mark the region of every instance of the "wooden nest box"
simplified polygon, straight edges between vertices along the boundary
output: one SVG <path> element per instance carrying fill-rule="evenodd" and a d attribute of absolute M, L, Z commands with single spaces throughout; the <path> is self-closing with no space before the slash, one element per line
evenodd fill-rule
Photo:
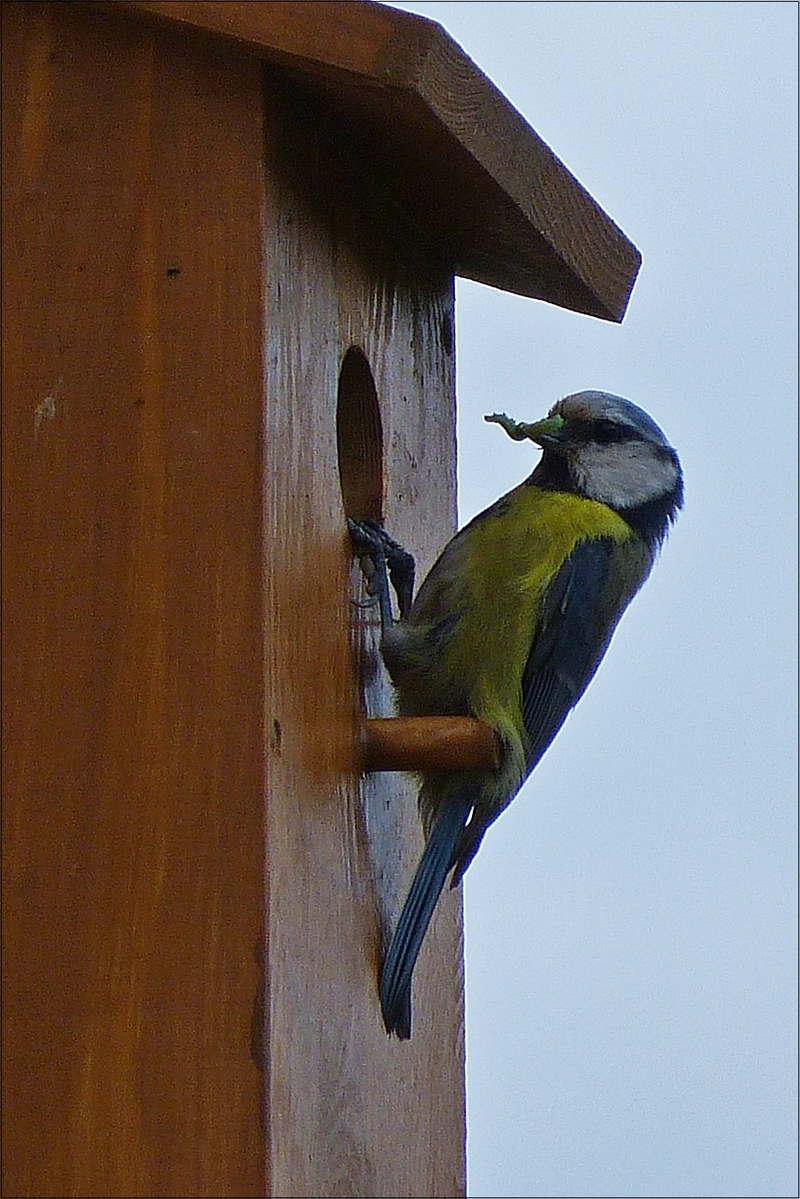
<path fill-rule="evenodd" d="M 381 938 L 395 914 L 420 848 L 413 783 L 399 775 L 363 773 L 358 730 L 362 714 L 387 715 L 371 612 L 351 602 L 360 579 L 349 552 L 344 516 L 380 518 L 426 569 L 453 530 L 455 513 L 454 276 L 459 275 L 610 320 L 621 320 L 639 263 L 638 252 L 457 45 L 432 22 L 370 3 L 3 3 L 3 788 L 3 1187 L 9 1195 L 454 1196 L 465 1192 L 461 891 L 444 897 L 419 962 L 414 1040 L 391 1041 L 382 1029 L 376 984 Z"/>

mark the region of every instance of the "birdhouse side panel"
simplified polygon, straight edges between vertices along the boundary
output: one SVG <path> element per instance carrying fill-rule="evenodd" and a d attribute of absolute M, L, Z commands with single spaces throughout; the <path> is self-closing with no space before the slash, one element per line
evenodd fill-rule
<path fill-rule="evenodd" d="M 263 1194 L 260 1074 L 251 1052 L 251 1023 L 258 982 L 262 908 L 263 785 L 261 639 L 261 276 L 258 258 L 263 200 L 260 76 L 254 61 L 79 5 L 3 4 L 3 680 L 3 1186 L 9 1195 Z"/>

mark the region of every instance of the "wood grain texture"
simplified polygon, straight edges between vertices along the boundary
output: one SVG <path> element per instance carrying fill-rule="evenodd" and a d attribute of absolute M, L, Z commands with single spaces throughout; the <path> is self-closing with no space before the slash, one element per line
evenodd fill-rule
<path fill-rule="evenodd" d="M 363 494 L 426 568 L 454 528 L 453 278 L 351 143 L 329 136 L 313 102 L 277 77 L 261 82 L 255 60 L 224 44 L 147 28 L 122 14 L 74 4 L 3 5 L 4 440 L 3 1191 L 23 1195 L 463 1195 L 465 1184 L 463 997 L 460 891 L 445 896 L 419 961 L 414 1042 L 390 1042 L 381 1026 L 376 985 L 379 951 L 421 849 L 413 786 L 397 777 L 359 778 L 356 741 L 363 689 L 372 712 L 385 711 L 373 613 L 350 603 L 361 582 L 346 540 L 337 425 L 338 380 L 348 348 L 357 345 L 374 378 L 383 456 Z"/>
<path fill-rule="evenodd" d="M 262 361 L 260 240 L 263 202 L 261 95 L 257 64 L 70 4 L 3 4 L 3 1190 L 8 1195 L 248 1195 L 264 1193 L 259 1073 L 249 1048 L 263 915 L 262 565 L 260 498 Z"/>
<path fill-rule="evenodd" d="M 385 489 L 380 506 L 388 528 L 414 551 L 423 570 L 452 533 L 455 513 L 455 471 L 452 277 L 429 262 L 387 197 L 342 144 L 328 140 L 314 114 L 279 76 L 266 81 L 268 221 L 266 247 L 265 553 L 267 560 L 266 722 L 270 732 L 267 819 L 268 932 L 267 937 L 268 1157 L 272 1165 L 272 1194 L 283 1196 L 455 1196 L 465 1193 L 464 1067 L 460 889 L 449 893 L 441 904 L 419 963 L 414 1040 L 402 1044 L 385 1036 L 376 987 L 381 939 L 396 915 L 421 845 L 414 786 L 397 775 L 359 778 L 355 738 L 361 703 L 353 673 L 350 635 L 359 647 L 372 703 L 382 704 L 374 637 L 375 612 L 351 604 L 350 579 L 359 587 L 345 528 L 345 502 L 338 479 L 337 406 L 340 372 L 350 347 L 358 347 L 371 371 L 380 408 Z"/>
<path fill-rule="evenodd" d="M 642 259 L 639 252 L 529 125 L 456 43 L 433 21 L 373 3 L 336 0 L 326 3 L 220 3 L 124 2 L 112 6 L 149 18 L 230 37 L 303 81 L 330 114 L 334 113 L 359 141 L 426 236 L 431 250 L 445 256 L 454 273 L 606 319 L 621 321 Z"/>

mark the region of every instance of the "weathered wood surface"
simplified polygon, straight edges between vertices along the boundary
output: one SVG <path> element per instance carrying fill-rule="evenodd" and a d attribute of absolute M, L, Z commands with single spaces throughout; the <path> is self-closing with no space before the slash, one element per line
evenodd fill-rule
<path fill-rule="evenodd" d="M 423 570 L 453 530 L 455 477 L 452 277 L 427 255 L 363 162 L 324 135 L 311 110 L 278 78 L 264 84 L 253 56 L 75 4 L 3 5 L 3 147 L 4 943 L 3 1191 L 21 1195 L 461 1195 L 465 1189 L 461 892 L 447 894 L 419 961 L 414 1041 L 389 1041 L 381 1025 L 376 989 L 379 948 L 421 849 L 413 786 L 394 775 L 358 779 L 356 734 L 361 714 L 351 641 L 365 670 L 375 663 L 372 611 L 353 608 L 348 588 L 359 583 L 345 535 L 345 506 L 364 504 L 414 549 Z M 367 430 L 383 447 L 367 488 L 340 488 L 337 468 L 350 469 L 336 422 L 340 367 L 354 345 L 372 371 L 381 420 Z M 365 680 L 372 714 L 386 714 L 379 679 Z"/>
<path fill-rule="evenodd" d="M 419 225 L 419 240 L 427 239 L 428 255 L 439 253 L 456 274 L 606 319 L 621 321 L 641 262 L 639 252 L 510 103 L 441 27 L 430 20 L 363 0 L 332 0 L 326 3 L 146 2 L 124 1 L 103 7 L 125 8 L 133 14 L 231 38 L 293 74 L 312 90 L 329 114 L 335 114 L 384 173 L 396 195 Z"/>
<path fill-rule="evenodd" d="M 357 777 L 360 700 L 354 685 L 348 624 L 362 647 L 366 676 L 379 669 L 370 635 L 378 618 L 374 610 L 356 608 L 350 600 L 349 579 L 359 580 L 348 546 L 337 466 L 351 464 L 337 433 L 337 408 L 364 412 L 367 439 L 382 439 L 382 472 L 370 474 L 378 495 L 345 487 L 349 516 L 379 515 L 398 539 L 413 547 L 424 570 L 452 532 L 455 513 L 455 475 L 452 278 L 431 269 L 386 199 L 338 145 L 328 143 L 291 88 L 275 77 L 267 85 L 267 193 L 278 219 L 268 221 L 266 247 L 265 547 L 267 556 L 266 725 L 270 733 L 267 814 L 269 1099 L 268 1151 L 274 1195 L 455 1196 L 464 1192 L 464 1079 L 460 890 L 446 896 L 420 960 L 413 1041 L 403 1044 L 385 1036 L 375 990 L 381 940 L 397 911 L 421 847 L 414 786 L 400 776 Z M 346 371 L 358 402 L 351 406 L 340 393 L 340 369 L 352 346 L 370 369 L 381 420 L 370 420 L 366 382 Z M 372 701 L 382 705 L 379 682 L 366 680 Z M 359 451 L 369 463 L 373 452 L 366 443 Z M 344 435 L 359 440 L 349 421 Z"/>

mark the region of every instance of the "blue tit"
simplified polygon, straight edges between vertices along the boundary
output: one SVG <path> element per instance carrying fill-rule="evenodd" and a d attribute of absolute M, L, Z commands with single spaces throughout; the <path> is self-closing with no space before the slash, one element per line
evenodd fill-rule
<path fill-rule="evenodd" d="M 502 415 L 487 417 L 516 439 L 530 439 L 543 449 L 541 459 L 529 478 L 471 521 L 447 544 L 402 619 L 384 630 L 382 651 L 403 715 L 470 715 L 487 723 L 495 733 L 499 760 L 495 769 L 424 775 L 418 800 L 426 844 L 381 969 L 380 996 L 385 1029 L 403 1039 L 411 1037 L 411 977 L 429 922 L 449 872 L 456 886 L 478 850 L 487 828 L 505 809 L 540 760 L 596 672 L 622 613 L 648 576 L 663 540 L 683 503 L 683 478 L 678 456 L 656 423 L 642 410 L 622 397 L 588 390 L 560 399 L 543 421 L 521 425 Z"/>

